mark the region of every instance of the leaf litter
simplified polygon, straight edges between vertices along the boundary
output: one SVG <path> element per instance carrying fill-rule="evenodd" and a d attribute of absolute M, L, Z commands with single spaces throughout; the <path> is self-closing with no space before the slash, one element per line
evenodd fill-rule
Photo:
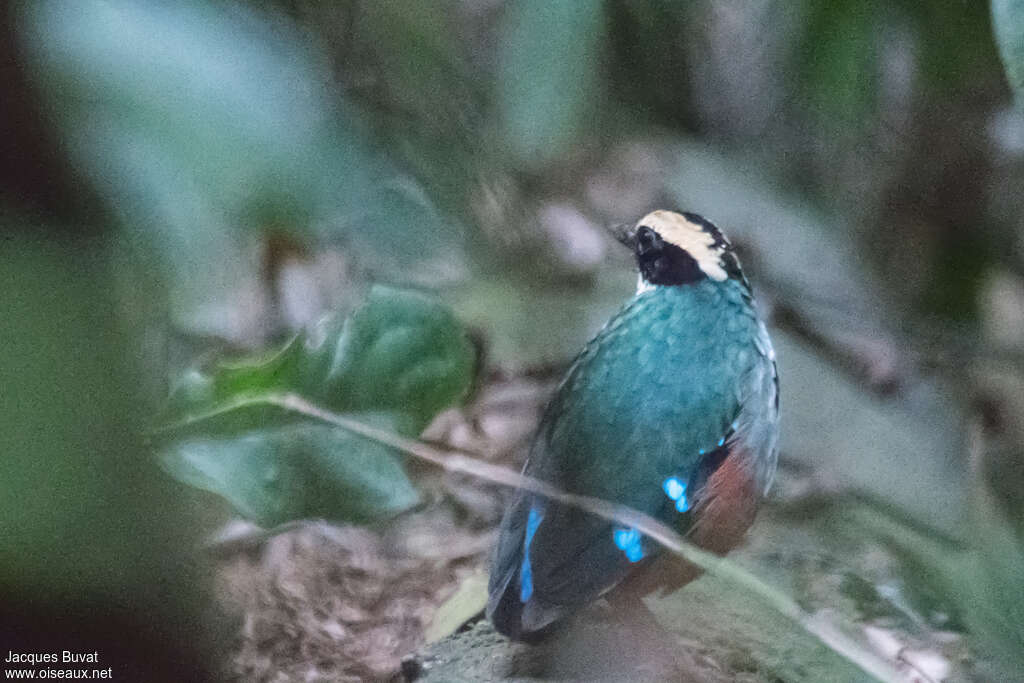
<path fill-rule="evenodd" d="M 213 546 L 223 546 L 217 570 L 217 594 L 226 613 L 238 618 L 228 669 L 234 680 L 267 682 L 292 681 L 402 680 L 402 659 L 423 645 L 424 634 L 439 607 L 468 579 L 484 572 L 508 491 L 469 478 L 409 461 L 409 473 L 423 493 L 424 504 L 389 521 L 370 526 L 336 525 L 321 521 L 290 524 L 277 536 L 257 535 L 258 543 L 239 542 L 227 535 Z M 498 377 L 487 383 L 470 406 L 441 414 L 423 435 L 425 439 L 520 463 L 540 409 L 553 383 L 549 381 Z"/>
<path fill-rule="evenodd" d="M 218 595 L 227 612 L 240 618 L 228 669 L 235 680 L 268 681 L 532 680 L 553 675 L 566 679 L 615 678 L 622 666 L 643 665 L 630 674 L 645 680 L 744 681 L 813 680 L 822 675 L 840 675 L 833 680 L 859 680 L 849 671 L 835 671 L 836 656 L 799 638 L 785 621 L 757 613 L 744 595 L 708 576 L 668 598 L 650 603 L 676 644 L 674 648 L 653 640 L 640 649 L 661 654 L 638 663 L 635 658 L 617 659 L 623 641 L 640 646 L 636 634 L 620 632 L 607 622 L 607 606 L 594 605 L 591 616 L 546 648 L 508 644 L 483 621 L 444 627 L 455 634 L 430 645 L 424 639 L 439 609 L 460 614 L 444 604 L 465 585 L 480 584 L 509 490 L 410 461 L 408 471 L 423 493 L 424 502 L 414 510 L 372 527 L 340 526 L 314 521 L 298 524 L 256 546 L 238 545 L 218 566 Z M 889 600 L 868 606 L 859 594 L 849 597 L 850 571 L 879 587 L 894 573 L 895 561 L 880 546 L 850 543 L 858 531 L 838 532 L 834 518 L 844 518 L 841 505 L 831 512 L 820 510 L 821 491 L 811 467 L 784 466 L 774 494 L 743 548 L 732 555 L 739 563 L 785 587 L 810 610 L 821 610 L 822 618 L 861 625 L 862 637 L 912 681 L 968 680 L 969 660 L 959 634 L 908 622 L 903 608 L 887 607 Z M 512 466 L 523 461 L 532 431 L 556 378 L 490 376 L 469 406 L 441 414 L 424 433 L 424 440 L 478 453 L 493 461 Z"/>

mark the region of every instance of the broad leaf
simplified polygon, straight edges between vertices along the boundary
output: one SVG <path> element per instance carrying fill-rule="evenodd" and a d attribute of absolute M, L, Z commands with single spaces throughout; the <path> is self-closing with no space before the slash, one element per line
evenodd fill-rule
<path fill-rule="evenodd" d="M 162 432 L 177 440 L 162 447 L 162 464 L 171 475 L 186 483 L 221 495 L 242 514 L 267 525 L 309 516 L 361 521 L 396 513 L 419 501 L 395 454 L 381 445 L 336 428 L 315 424 L 260 400 L 285 393 L 296 393 L 323 407 L 405 436 L 416 436 L 437 413 L 465 398 L 473 378 L 476 355 L 464 330 L 446 307 L 428 296 L 378 285 L 371 290 L 365 302 L 344 321 L 328 321 L 312 335 L 300 335 L 278 352 L 265 358 L 219 366 L 211 374 L 187 373 L 173 393 L 164 418 L 168 426 Z"/>
<path fill-rule="evenodd" d="M 326 425 L 296 424 L 289 426 L 248 432 L 235 437 L 185 439 L 170 446 L 161 453 L 161 463 L 168 472 L 185 483 L 221 495 L 241 514 L 263 525 L 272 526 L 297 518 L 329 517 L 364 523 L 380 516 L 401 512 L 418 503 L 420 498 L 399 462 L 386 447 Z"/>
<path fill-rule="evenodd" d="M 424 257 L 435 260 L 458 252 L 457 233 L 415 181 L 366 144 L 365 120 L 332 84 L 326 56 L 285 15 L 217 3 L 124 3 L 89 0 L 72 3 L 46 0 L 21 5 L 18 36 L 31 76 L 54 119 L 61 148 L 121 222 L 121 241 L 147 257 L 144 267 L 164 277 L 175 324 L 187 330 L 239 340 L 252 339 L 256 313 L 237 305 L 259 291 L 259 236 L 264 231 L 289 232 L 301 238 L 343 239 L 352 254 L 406 282 L 437 281 L 439 268 L 419 268 Z"/>

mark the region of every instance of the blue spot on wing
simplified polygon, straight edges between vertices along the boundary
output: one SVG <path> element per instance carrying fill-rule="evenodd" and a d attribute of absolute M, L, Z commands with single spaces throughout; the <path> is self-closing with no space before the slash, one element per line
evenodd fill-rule
<path fill-rule="evenodd" d="M 613 539 L 617 547 L 623 551 L 630 562 L 634 563 L 643 558 L 644 552 L 641 544 L 642 538 L 641 534 L 635 529 L 613 529 Z"/>
<path fill-rule="evenodd" d="M 667 478 L 663 484 L 663 489 L 670 499 L 676 501 L 685 495 L 685 492 L 687 487 L 686 483 L 681 480 L 677 477 L 674 476 Z"/>
<path fill-rule="evenodd" d="M 677 502 L 681 497 L 686 495 L 686 483 L 678 478 L 680 477 L 669 477 L 662 486 L 665 490 L 665 495 Z"/>
<path fill-rule="evenodd" d="M 676 509 L 680 512 L 686 512 L 690 507 L 688 499 L 686 495 L 687 483 L 678 477 L 672 476 L 665 480 L 663 484 L 663 488 L 667 496 L 676 503 Z"/>
<path fill-rule="evenodd" d="M 530 597 L 533 591 L 532 578 L 532 570 L 529 553 L 530 545 L 543 516 L 535 508 L 531 508 L 529 512 L 525 533 L 524 548 L 524 555 L 520 575 L 520 600 L 525 603 Z"/>
<path fill-rule="evenodd" d="M 688 511 L 692 506 L 686 494 L 687 486 L 687 482 L 677 476 L 670 476 L 663 483 L 663 489 L 668 497 L 675 502 L 676 510 L 681 513 Z M 719 439 L 717 443 L 717 447 L 722 447 L 725 443 L 729 435 L 734 432 L 738 423 L 738 419 L 732 423 L 730 431 Z M 706 455 L 707 451 L 701 447 L 698 452 L 700 456 Z"/>

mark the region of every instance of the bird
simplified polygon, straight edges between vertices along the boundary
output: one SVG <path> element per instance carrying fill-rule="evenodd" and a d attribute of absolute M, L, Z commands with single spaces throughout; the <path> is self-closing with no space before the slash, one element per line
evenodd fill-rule
<path fill-rule="evenodd" d="M 713 223 L 694 213 L 656 209 L 616 236 L 633 252 L 638 270 L 637 291 L 578 354 L 545 408 L 522 472 L 572 494 L 595 497 L 641 511 L 667 524 L 698 546 L 722 556 L 741 542 L 772 482 L 778 460 L 779 386 L 773 346 L 732 245 Z M 700 571 L 634 529 L 519 488 L 505 511 L 491 565 L 485 614 L 497 631 L 515 641 L 538 642 L 587 605 L 600 598 L 638 603 L 645 594 L 673 592 L 698 576 Z"/>

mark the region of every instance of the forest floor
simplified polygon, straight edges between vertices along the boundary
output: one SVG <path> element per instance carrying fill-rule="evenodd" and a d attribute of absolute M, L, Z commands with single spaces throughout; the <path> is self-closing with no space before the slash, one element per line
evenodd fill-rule
<path fill-rule="evenodd" d="M 483 605 L 486 565 L 508 491 L 409 462 L 427 500 L 419 509 L 374 528 L 307 523 L 255 543 L 226 543 L 218 554 L 217 593 L 222 609 L 237 620 L 228 672 L 239 681 L 428 681 L 639 680 L 777 682 L 861 681 L 869 678 L 776 611 L 721 578 L 706 576 L 668 597 L 647 599 L 661 629 L 638 629 L 618 624 L 601 601 L 563 632 L 541 647 L 510 644 L 477 616 Z M 744 546 L 729 556 L 738 564 L 796 599 L 805 610 L 837 625 L 898 668 L 908 681 L 972 680 L 970 658 L 956 624 L 938 605 L 923 614 L 921 596 L 911 595 L 897 577 L 899 560 L 883 545 L 848 530 L 843 518 L 862 502 L 822 490 L 815 472 L 787 464 L 784 454 L 778 480 Z M 541 409 L 554 383 L 549 379 L 495 377 L 486 383 L 469 408 L 444 414 L 428 431 L 425 437 L 518 469 Z"/>

